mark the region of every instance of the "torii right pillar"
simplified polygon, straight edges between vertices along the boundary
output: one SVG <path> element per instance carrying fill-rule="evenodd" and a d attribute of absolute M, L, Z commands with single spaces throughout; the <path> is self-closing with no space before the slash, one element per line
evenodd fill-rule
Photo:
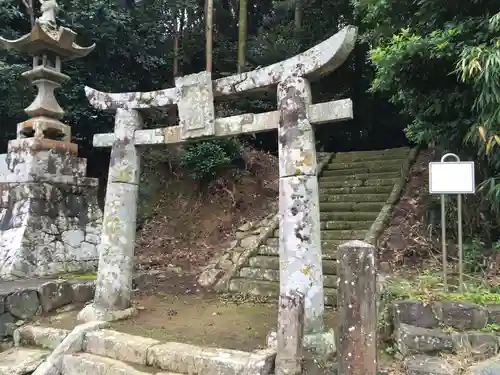
<path fill-rule="evenodd" d="M 285 79 L 278 84 L 277 96 L 280 115 L 278 132 L 279 170 L 279 206 L 280 218 L 279 229 L 280 233 L 279 246 L 280 270 L 280 295 L 284 296 L 299 292 L 304 296 L 304 321 L 305 347 L 315 352 L 328 353 L 334 351 L 334 337 L 333 330 L 326 333 L 323 319 L 324 311 L 324 298 L 320 227 L 320 220 L 316 149 L 314 131 L 308 118 L 308 106 L 312 104 L 311 92 L 309 83 L 305 78 L 293 76 Z"/>

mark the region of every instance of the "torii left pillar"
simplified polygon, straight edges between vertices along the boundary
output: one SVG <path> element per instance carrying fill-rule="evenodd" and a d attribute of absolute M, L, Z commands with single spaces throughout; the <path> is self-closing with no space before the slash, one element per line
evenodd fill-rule
<path fill-rule="evenodd" d="M 135 110 L 117 109 L 115 117 L 115 138 L 111 153 L 102 230 L 101 241 L 99 248 L 99 269 L 94 300 L 92 304 L 86 306 L 78 315 L 78 320 L 85 321 L 111 321 L 125 318 L 135 313 L 135 309 L 131 305 L 131 296 L 132 280 L 134 269 L 134 255 L 136 224 L 137 207 L 140 173 L 140 155 L 134 143 L 134 132 L 141 128 L 143 122 L 140 113 Z"/>

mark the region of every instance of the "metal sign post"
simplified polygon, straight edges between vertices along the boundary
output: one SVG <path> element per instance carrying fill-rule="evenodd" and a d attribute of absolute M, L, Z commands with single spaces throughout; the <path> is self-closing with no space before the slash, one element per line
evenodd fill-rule
<path fill-rule="evenodd" d="M 462 208 L 462 194 L 475 194 L 474 162 L 461 162 L 459 157 L 456 154 L 450 153 L 443 155 L 440 162 L 433 162 L 429 163 L 429 190 L 430 194 L 441 194 L 441 200 L 442 252 L 443 274 L 443 285 L 445 290 L 447 290 L 447 256 L 446 233 L 446 212 L 445 207 L 447 194 L 457 194 L 458 236 L 459 266 L 459 290 L 463 291 L 463 251 Z M 448 157 L 456 160 L 447 162 Z"/>

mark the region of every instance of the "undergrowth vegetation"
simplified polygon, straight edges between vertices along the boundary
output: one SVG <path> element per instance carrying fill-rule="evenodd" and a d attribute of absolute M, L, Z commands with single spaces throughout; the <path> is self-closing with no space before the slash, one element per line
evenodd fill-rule
<path fill-rule="evenodd" d="M 469 278 L 464 284 L 463 291 L 458 291 L 457 287 L 453 285 L 449 286 L 449 291 L 445 291 L 443 287 L 442 277 L 437 269 L 430 271 L 422 272 L 411 278 L 391 277 L 384 286 L 382 293 L 382 299 L 386 302 L 405 299 L 422 301 L 427 302 L 442 300 L 447 300 L 469 302 L 480 304 L 496 303 L 500 303 L 500 279 L 492 280 L 484 280 L 473 278 Z"/>
<path fill-rule="evenodd" d="M 254 182 L 271 191 L 275 190 L 272 181 L 276 177 L 276 158 L 269 153 L 257 150 L 237 138 L 223 138 L 225 139 L 206 140 L 166 149 L 151 149 L 143 151 L 144 166 L 141 174 L 139 215 L 141 222 L 159 211 L 162 207 L 161 195 L 170 187 L 177 184 L 174 190 L 183 190 L 177 192 L 184 196 L 195 196 L 202 200 L 211 196 L 227 196 L 230 202 L 229 209 L 234 208 L 238 205 L 238 193 L 235 186 L 246 177 L 251 177 Z"/>
<path fill-rule="evenodd" d="M 242 159 L 243 147 L 237 138 L 226 138 L 224 139 L 217 139 L 188 144 L 184 149 L 181 158 L 181 166 L 185 168 L 192 179 L 203 183 L 207 183 L 213 180 L 222 172 L 236 167 L 236 163 Z"/>
<path fill-rule="evenodd" d="M 370 91 L 387 96 L 410 120 L 405 130 L 407 138 L 416 143 L 430 146 L 436 149 L 435 161 L 448 151 L 458 154 L 462 160 L 474 160 L 476 168 L 477 193 L 464 197 L 464 238 L 467 243 L 466 256 L 471 272 L 484 269 L 482 258 L 489 258 L 488 263 L 495 263 L 498 251 L 497 242 L 500 236 L 500 155 L 498 151 L 500 124 L 500 14 L 497 7 L 487 1 L 469 2 L 465 1 L 417 3 L 410 1 L 374 1 L 354 0 L 353 4 L 360 18 L 364 30 L 362 39 L 372 44 L 370 56 L 375 68 L 375 72 Z M 449 199 L 446 214 L 448 235 L 456 241 L 457 233 L 457 208 L 455 199 Z M 424 223 L 424 232 L 430 227 L 439 228 L 433 232 L 439 235 L 440 217 L 438 197 L 428 197 L 429 210 L 436 212 L 434 221 Z M 498 271 L 498 265 L 492 268 L 492 273 Z"/>

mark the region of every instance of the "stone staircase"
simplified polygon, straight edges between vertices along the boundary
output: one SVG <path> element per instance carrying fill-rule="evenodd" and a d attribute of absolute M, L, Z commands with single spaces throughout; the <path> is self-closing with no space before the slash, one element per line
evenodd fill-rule
<path fill-rule="evenodd" d="M 388 199 L 395 184 L 401 177 L 402 168 L 410 152 L 410 148 L 398 148 L 387 150 L 337 153 L 323 169 L 319 178 L 321 230 L 325 295 L 326 305 L 336 306 L 336 288 L 337 271 L 336 254 L 338 245 L 351 240 L 363 240 Z M 267 240 L 230 281 L 229 291 L 271 297 L 277 297 L 279 289 L 279 258 L 278 254 L 279 230 L 275 230 L 274 234 Z"/>
<path fill-rule="evenodd" d="M 0 375 L 83 375 L 87 374 L 104 375 L 180 375 L 193 374 L 216 375 L 239 375 L 245 373 L 256 375 L 269 375 L 274 371 L 275 349 L 265 349 L 248 352 L 227 349 L 204 347 L 174 342 L 162 342 L 144 337 L 131 335 L 107 329 L 105 322 L 91 322 L 76 327 L 71 331 L 47 327 L 27 325 L 19 328 L 15 335 L 16 346 L 0 353 Z"/>

